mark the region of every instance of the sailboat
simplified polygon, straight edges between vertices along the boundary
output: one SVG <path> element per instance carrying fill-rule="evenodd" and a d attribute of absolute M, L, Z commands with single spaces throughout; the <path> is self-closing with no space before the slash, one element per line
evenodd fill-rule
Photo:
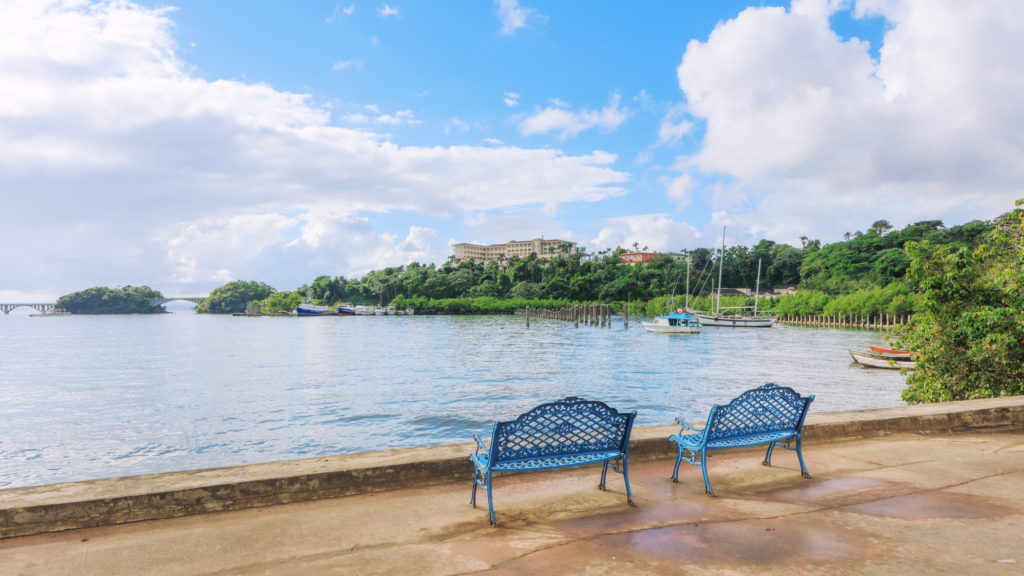
<path fill-rule="evenodd" d="M 686 291 L 687 295 L 686 306 L 682 308 L 678 308 L 666 315 L 656 316 L 653 322 L 641 322 L 644 329 L 650 332 L 688 334 L 696 334 L 700 332 L 701 322 L 697 316 L 691 313 L 688 306 L 689 300 L 689 273 L 690 261 L 688 257 L 687 262 L 687 272 Z M 675 288 L 674 289 L 669 304 L 670 310 L 673 305 Z M 678 277 L 676 284 L 678 286 Z"/>
<path fill-rule="evenodd" d="M 757 281 L 755 293 L 755 302 L 752 316 L 742 315 L 725 315 L 721 314 L 722 271 L 724 266 L 725 242 L 725 229 L 723 225 L 722 246 L 719 261 L 719 268 L 718 289 L 716 307 L 713 313 L 702 313 L 698 314 L 701 324 L 705 326 L 750 327 L 771 327 L 774 323 L 774 318 L 758 315 L 757 310 L 758 305 L 761 264 L 759 259 Z M 725 310 L 736 309 L 749 309 L 750 307 L 745 306 L 741 307 L 726 307 Z"/>

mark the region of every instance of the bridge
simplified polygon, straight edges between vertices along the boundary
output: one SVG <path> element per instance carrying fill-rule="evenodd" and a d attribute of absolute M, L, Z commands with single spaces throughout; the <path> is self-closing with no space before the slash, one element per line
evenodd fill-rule
<path fill-rule="evenodd" d="M 197 304 L 206 299 L 208 297 L 165 297 L 163 298 L 154 298 L 148 299 L 148 304 L 151 306 L 158 306 L 173 301 L 185 301 Z"/>
<path fill-rule="evenodd" d="M 47 313 L 53 311 L 55 307 L 55 303 L 0 303 L 0 310 L 6 315 L 18 308 L 25 307 L 34 309 L 41 313 Z M 174 297 L 154 298 L 148 299 L 148 304 L 153 307 L 162 305 L 172 301 L 185 301 L 197 304 L 206 299 L 206 297 L 180 297 L 176 296 Z"/>
<path fill-rule="evenodd" d="M 3 302 L 0 306 L 0 310 L 2 310 L 5 315 L 9 314 L 12 310 L 23 307 L 32 308 L 42 313 L 48 312 L 54 309 L 55 305 L 54 303 L 14 303 L 8 304 Z"/>

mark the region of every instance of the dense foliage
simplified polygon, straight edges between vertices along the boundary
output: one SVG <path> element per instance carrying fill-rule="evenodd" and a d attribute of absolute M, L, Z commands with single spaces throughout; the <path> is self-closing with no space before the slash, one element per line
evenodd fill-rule
<path fill-rule="evenodd" d="M 908 402 L 929 402 L 1024 394 L 1024 210 L 1019 208 L 997 220 L 997 226 L 976 249 L 935 244 L 928 239 L 908 244 L 907 252 L 912 262 L 907 276 L 924 291 L 924 308 L 898 335 L 900 344 L 908 347 L 918 354 L 916 370 L 908 375 L 903 397 Z"/>
<path fill-rule="evenodd" d="M 234 281 L 213 290 L 210 295 L 196 306 L 196 312 L 225 313 L 238 313 L 245 312 L 247 304 L 252 301 L 260 301 L 272 295 L 276 290 L 263 282 L 247 281 Z"/>
<path fill-rule="evenodd" d="M 126 286 L 121 288 L 95 287 L 63 296 L 59 298 L 54 307 L 63 309 L 74 314 L 124 314 L 155 313 L 164 312 L 162 306 L 151 306 L 148 300 L 156 298 L 163 298 L 162 294 L 146 286 Z"/>

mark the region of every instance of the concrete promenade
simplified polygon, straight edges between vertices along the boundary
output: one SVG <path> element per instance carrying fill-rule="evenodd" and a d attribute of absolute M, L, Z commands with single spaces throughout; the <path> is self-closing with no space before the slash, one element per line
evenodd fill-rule
<path fill-rule="evenodd" d="M 795 453 L 777 450 L 771 467 L 760 466 L 763 449 L 711 453 L 710 476 L 719 498 L 705 496 L 699 468 L 683 464 L 678 485 L 668 481 L 675 455 L 665 437 L 676 427 L 641 428 L 635 432 L 630 465 L 636 508 L 627 507 L 621 477 L 611 474 L 607 493 L 596 488 L 601 468 L 582 468 L 499 477 L 495 482 L 496 529 L 488 525 L 485 495 L 482 507 L 470 508 L 469 445 L 447 446 L 0 491 L 0 574 L 150 574 L 839 574 L 1022 574 L 1024 563 L 1024 397 L 809 416 L 804 451 L 812 479 L 801 479 Z M 99 526 L 47 533 L 90 519 Z M 131 521 L 160 514 L 177 518 Z"/>

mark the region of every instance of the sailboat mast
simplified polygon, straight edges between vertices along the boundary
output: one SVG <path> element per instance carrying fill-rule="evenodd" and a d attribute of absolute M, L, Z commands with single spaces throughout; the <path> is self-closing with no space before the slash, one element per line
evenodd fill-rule
<path fill-rule="evenodd" d="M 761 268 L 761 259 L 759 259 L 758 264 L 758 268 L 756 285 L 755 292 L 755 297 L 754 316 L 757 316 L 758 303 L 759 291 L 759 287 Z"/>
<path fill-rule="evenodd" d="M 720 254 L 719 275 L 718 282 L 717 305 L 715 314 L 719 316 L 720 310 L 721 298 L 722 278 L 724 263 L 725 237 L 726 227 L 723 225 L 722 246 Z"/>
<path fill-rule="evenodd" d="M 689 313 L 689 284 L 690 268 L 691 256 L 688 255 L 687 258 L 686 281 L 686 299 L 685 310 Z"/>

